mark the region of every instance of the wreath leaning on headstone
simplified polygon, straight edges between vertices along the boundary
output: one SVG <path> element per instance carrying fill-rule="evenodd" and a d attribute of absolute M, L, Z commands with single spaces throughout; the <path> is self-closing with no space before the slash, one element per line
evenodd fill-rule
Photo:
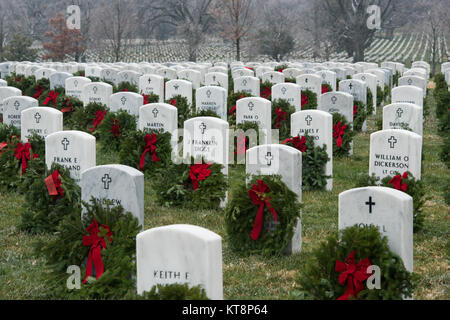
<path fill-rule="evenodd" d="M 240 182 L 232 186 L 230 193 L 230 199 L 225 210 L 225 218 L 226 230 L 230 244 L 235 251 L 245 255 L 253 254 L 255 253 L 269 256 L 274 255 L 281 255 L 289 244 L 294 234 L 294 229 L 300 214 L 301 205 L 298 201 L 298 196 L 285 185 L 280 176 L 253 176 L 247 184 L 243 176 Z"/>
<path fill-rule="evenodd" d="M 83 215 L 81 208 L 74 209 L 70 214 L 65 216 L 56 229 L 55 237 L 49 240 L 39 240 L 34 248 L 37 256 L 45 257 L 48 270 L 45 274 L 46 285 L 47 289 L 45 299 L 61 299 L 62 297 L 70 299 L 121 299 L 125 296 L 135 294 L 135 286 L 136 266 L 135 264 L 136 236 L 141 230 L 138 220 L 120 206 L 112 206 L 106 200 L 104 204 L 98 200 L 92 199 L 89 204 L 83 203 L 85 209 Z M 80 289 L 68 288 L 68 283 L 75 283 L 69 279 L 70 275 L 67 271 L 70 266 L 80 268 L 82 282 Z"/>
<path fill-rule="evenodd" d="M 244 92 L 235 92 L 237 93 L 233 93 L 228 97 L 227 101 L 228 111 L 228 121 L 230 125 L 231 126 L 236 124 L 236 111 L 237 101 L 244 98 L 248 97 L 252 97 L 252 95 L 248 93 Z"/>
<path fill-rule="evenodd" d="M 172 163 L 165 168 L 157 169 L 155 177 L 152 181 L 152 186 L 156 196 L 156 204 L 167 207 L 178 207 L 189 208 L 198 210 L 209 209 L 218 209 L 222 201 L 224 201 L 228 187 L 226 176 L 222 172 L 223 165 L 212 163 L 207 163 L 195 161 L 191 158 L 190 164 L 183 163 L 179 164 Z M 185 158 L 183 162 L 188 162 Z"/>
<path fill-rule="evenodd" d="M 98 136 L 98 134 L 96 131 L 102 122 L 109 111 L 109 108 L 105 105 L 97 103 L 90 103 L 83 108 L 78 109 L 72 114 L 71 118 L 72 130 L 77 130 L 82 131 Z"/>
<path fill-rule="evenodd" d="M 57 99 L 56 100 L 56 104 L 55 108 L 62 112 L 63 114 L 63 118 L 64 126 L 71 128 L 73 126 L 72 121 L 72 116 L 74 112 L 78 110 L 83 108 L 83 104 L 82 101 L 77 98 L 69 96 L 63 95 L 59 95 Z"/>
<path fill-rule="evenodd" d="M 246 159 L 246 152 L 248 149 L 261 144 L 262 137 L 263 133 L 259 131 L 259 127 L 257 123 L 253 122 L 244 122 L 235 126 L 236 128 L 236 134 L 233 138 L 234 150 L 234 164 L 240 165 L 245 163 Z"/>
<path fill-rule="evenodd" d="M 287 100 L 283 99 L 278 99 L 272 102 L 272 128 L 279 130 L 279 140 L 282 141 L 290 137 L 291 125 L 291 114 L 295 113 L 295 109 Z"/>
<path fill-rule="evenodd" d="M 136 131 L 136 116 L 131 115 L 126 111 L 120 110 L 116 112 L 111 112 L 107 113 L 104 119 L 100 125 L 99 125 L 97 130 L 101 144 L 103 150 L 114 151 L 118 151 L 120 147 L 124 141 L 130 133 Z"/>
<path fill-rule="evenodd" d="M 54 163 L 50 170 L 35 167 L 31 166 L 25 175 L 23 181 L 21 188 L 25 198 L 25 202 L 22 211 L 22 219 L 19 228 L 24 231 L 32 233 L 49 232 L 54 232 L 62 219 L 66 216 L 71 213 L 74 208 L 78 208 L 81 197 L 80 187 L 71 179 L 69 170 L 64 168 L 59 165 Z"/>
<path fill-rule="evenodd" d="M 353 140 L 355 134 L 351 126 L 348 122 L 346 118 L 342 115 L 338 113 L 334 113 L 333 116 L 333 157 L 339 158 L 341 157 L 345 157 L 349 156 L 351 148 L 351 144 Z"/>
<path fill-rule="evenodd" d="M 317 95 L 313 92 L 312 91 L 307 89 L 308 90 L 302 90 L 301 93 L 301 110 L 308 110 L 317 109 Z"/>
<path fill-rule="evenodd" d="M 377 226 L 371 226 L 360 228 L 356 225 L 334 233 L 330 236 L 314 250 L 300 274 L 297 281 L 299 285 L 297 295 L 303 299 L 326 300 L 347 300 L 351 299 L 368 300 L 398 300 L 412 296 L 415 283 L 412 273 L 407 271 L 401 258 L 389 249 L 387 238 L 382 236 Z M 373 274 L 366 269 L 371 265 L 379 267 L 380 288 L 368 289 L 367 283 L 373 284 L 372 279 L 368 278 Z"/>
<path fill-rule="evenodd" d="M 274 84 L 268 81 L 266 81 L 260 83 L 260 97 L 264 98 L 265 99 L 271 100 L 272 96 L 272 87 Z"/>
<path fill-rule="evenodd" d="M 120 163 L 140 170 L 150 177 L 153 177 L 158 169 L 167 167 L 171 162 L 172 151 L 171 138 L 171 134 L 167 132 L 161 133 L 155 130 L 152 130 L 145 132 L 139 130 L 137 131 L 130 131 L 120 144 L 119 155 Z"/>
<path fill-rule="evenodd" d="M 320 146 L 315 146 L 314 142 L 314 138 L 307 134 L 304 136 L 299 136 L 290 138 L 283 141 L 282 143 L 295 148 L 302 152 L 302 190 L 324 190 L 326 186 L 328 177 L 325 173 L 325 167 L 329 159 L 326 149 L 326 145 Z"/>
<path fill-rule="evenodd" d="M 177 108 L 178 110 L 178 128 L 184 128 L 184 122 L 190 118 L 193 111 L 191 105 L 189 105 L 187 98 L 180 95 L 177 95 L 168 100 L 165 101 L 165 103 L 169 104 Z"/>
<path fill-rule="evenodd" d="M 425 200 L 425 190 L 423 182 L 415 179 L 411 172 L 407 172 L 401 173 L 397 172 L 396 176 L 390 176 L 386 177 L 381 180 L 373 174 L 370 176 L 367 174 L 360 176 L 355 187 L 377 186 L 380 185 L 384 187 L 393 188 L 405 192 L 413 198 L 413 219 L 414 233 L 419 232 L 423 227 L 425 216 L 422 210 Z"/>
<path fill-rule="evenodd" d="M 354 100 L 354 108 L 353 115 L 354 113 L 353 126 L 353 130 L 356 132 L 361 132 L 363 125 L 367 118 L 368 114 L 368 113 L 364 104 L 364 103 L 358 100 Z"/>

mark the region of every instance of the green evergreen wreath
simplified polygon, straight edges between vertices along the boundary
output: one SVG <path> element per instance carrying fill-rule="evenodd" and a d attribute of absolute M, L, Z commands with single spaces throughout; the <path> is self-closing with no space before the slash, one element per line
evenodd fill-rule
<path fill-rule="evenodd" d="M 292 77 L 286 77 L 285 80 L 286 83 L 296 83 L 296 78 Z"/>
<path fill-rule="evenodd" d="M 367 114 L 370 115 L 373 113 L 374 109 L 373 100 L 373 96 L 372 92 L 368 87 L 367 90 Z"/>
<path fill-rule="evenodd" d="M 304 298 L 318 300 L 336 300 L 346 292 L 346 285 L 341 285 L 338 280 L 340 273 L 335 270 L 337 260 L 344 262 L 354 250 L 356 263 L 368 257 L 371 265 L 377 265 L 381 270 L 381 289 L 366 290 L 366 283 L 363 282 L 365 289 L 359 293 L 357 298 L 361 300 L 398 300 L 412 296 L 415 285 L 415 276 L 406 270 L 401 258 L 390 250 L 388 246 L 388 239 L 382 236 L 377 226 L 372 226 L 360 228 L 357 225 L 335 232 L 317 247 L 312 252 L 297 280 L 299 285 L 300 295 Z"/>
<path fill-rule="evenodd" d="M 308 90 L 302 90 L 301 93 L 301 110 L 308 110 L 317 109 L 317 95 L 313 92 L 307 89 Z"/>
<path fill-rule="evenodd" d="M 367 118 L 368 114 L 367 109 L 366 111 L 364 103 L 358 100 L 354 100 L 354 111 L 353 130 L 356 132 L 361 132 L 363 125 Z"/>
<path fill-rule="evenodd" d="M 46 91 L 50 90 L 50 83 L 49 79 L 45 78 L 36 81 L 36 83 L 23 91 L 24 95 L 35 98 L 39 100 L 40 95 L 38 94 L 41 90 L 41 94 Z"/>
<path fill-rule="evenodd" d="M 126 111 L 120 110 L 117 112 L 110 112 L 105 116 L 104 120 L 98 127 L 97 131 L 101 142 L 101 146 L 104 151 L 109 150 L 118 151 L 123 142 L 130 133 L 131 132 L 136 131 L 136 122 L 137 124 L 136 116 L 131 115 Z"/>
<path fill-rule="evenodd" d="M 19 136 L 12 136 L 8 141 L 1 141 L 8 144 L 0 150 L 0 190 L 4 191 L 11 190 L 17 190 L 21 185 L 23 179 L 22 170 L 22 160 L 16 158 L 15 153 L 16 148 L 19 143 L 26 144 L 21 142 Z M 27 162 L 27 169 L 31 166 L 33 162 L 38 162 L 42 163 L 40 159 L 35 156 L 32 148 L 30 151 L 30 158 Z"/>
<path fill-rule="evenodd" d="M 260 83 L 260 97 L 265 98 L 263 99 L 271 100 L 272 98 L 272 87 L 274 84 L 269 81 L 265 81 Z"/>
<path fill-rule="evenodd" d="M 81 191 L 79 186 L 70 177 L 70 171 L 57 164 L 54 163 L 50 170 L 41 170 L 30 167 L 25 176 L 22 185 L 23 192 L 25 196 L 25 202 L 22 211 L 22 219 L 19 228 L 24 231 L 32 233 L 49 232 L 54 232 L 59 224 L 65 216 L 71 213 L 74 208 L 78 208 L 81 197 Z M 51 175 L 56 170 L 58 170 L 62 184 L 63 196 L 59 195 L 54 197 L 50 195 L 44 180 Z"/>
<path fill-rule="evenodd" d="M 279 64 L 281 65 L 277 65 L 274 69 L 274 71 L 281 72 L 290 67 L 289 66 L 288 64 Z"/>
<path fill-rule="evenodd" d="M 178 128 L 184 128 L 184 122 L 190 118 L 193 111 L 192 107 L 188 102 L 187 98 L 183 96 L 179 95 L 177 95 L 168 100 L 165 101 L 165 103 L 169 104 L 177 108 L 178 110 Z"/>
<path fill-rule="evenodd" d="M 71 116 L 72 130 L 77 130 L 82 131 L 98 136 L 97 132 L 99 124 L 95 130 L 94 126 L 94 120 L 98 111 L 105 111 L 106 113 L 105 118 L 109 111 L 106 105 L 98 103 L 90 103 L 83 108 L 76 109 Z"/>
<path fill-rule="evenodd" d="M 278 99 L 272 102 L 272 129 L 279 129 L 279 139 L 282 141 L 290 137 L 291 125 L 291 115 L 295 113 L 295 109 L 287 100 L 283 99 Z M 279 115 L 277 112 L 281 113 L 283 115 Z M 279 120 L 277 123 L 277 118 Z"/>
<path fill-rule="evenodd" d="M 142 296 L 137 295 L 124 298 L 127 300 L 131 299 L 134 300 L 209 300 L 204 289 L 200 286 L 189 287 L 187 283 L 183 284 L 179 284 L 175 284 L 161 285 L 153 286 L 149 292 L 144 292 Z"/>
<path fill-rule="evenodd" d="M 284 142 L 284 144 L 295 148 L 302 152 L 302 190 L 324 190 L 326 186 L 329 176 L 326 176 L 325 171 L 327 162 L 330 160 L 327 153 L 325 143 L 322 147 L 318 146 L 315 146 L 313 137 L 306 134 L 305 135 L 303 140 L 299 135 L 296 140 L 303 143 L 297 146 L 292 140 Z"/>
<path fill-rule="evenodd" d="M 384 100 L 384 94 L 383 89 L 379 86 L 377 86 L 377 108 L 380 108 L 382 103 Z"/>
<path fill-rule="evenodd" d="M 130 212 L 125 212 L 122 206 L 112 206 L 107 201 L 105 206 L 99 201 L 92 199 L 90 204 L 83 203 L 86 209 L 82 219 L 80 207 L 75 209 L 69 214 L 65 216 L 57 228 L 56 236 L 50 240 L 39 240 L 35 246 L 35 253 L 39 256 L 45 257 L 49 272 L 45 273 L 47 290 L 45 298 L 50 299 L 59 299 L 63 297 L 69 299 L 123 299 L 123 297 L 135 294 L 136 270 L 135 258 L 136 246 L 136 236 L 141 230 L 138 220 Z M 83 236 L 90 236 L 86 229 L 93 221 L 95 217 L 99 227 L 104 224 L 108 226 L 112 232 L 112 242 L 107 241 L 107 248 L 100 251 L 105 272 L 97 279 L 89 277 L 87 282 L 81 285 L 81 289 L 68 289 L 66 284 L 70 274 L 66 273 L 68 267 L 72 265 L 81 267 L 81 279 L 85 278 L 87 259 L 90 250 L 90 246 L 83 246 Z"/>
<path fill-rule="evenodd" d="M 161 133 L 155 130 L 151 130 L 148 132 L 139 131 L 130 131 L 128 135 L 125 136 L 119 147 L 119 159 L 120 164 L 126 165 L 142 171 L 140 168 L 140 161 L 146 146 L 145 136 L 155 134 L 157 139 L 155 144 L 156 148 L 155 155 L 161 160 L 154 162 L 152 159 L 152 154 L 149 150 L 145 156 L 145 163 L 143 172 L 148 176 L 152 177 L 155 175 L 158 168 L 167 167 L 171 162 L 172 145 L 171 144 L 171 134 L 167 132 Z"/>
<path fill-rule="evenodd" d="M 127 81 L 123 82 L 121 82 L 116 86 L 113 85 L 113 93 L 124 92 L 130 92 L 139 93 L 139 90 L 137 86 Z M 104 79 L 103 82 L 105 82 Z"/>
<path fill-rule="evenodd" d="M 72 127 L 72 116 L 75 111 L 79 109 L 83 108 L 83 102 L 80 100 L 74 97 L 64 95 L 60 95 L 57 99 L 55 108 L 62 112 L 63 112 L 63 120 L 64 126 L 68 127 Z"/>
<path fill-rule="evenodd" d="M 253 176 L 247 185 L 244 177 L 236 184 L 232 186 L 230 193 L 230 198 L 225 210 L 225 220 L 227 236 L 231 246 L 235 251 L 244 255 L 257 254 L 261 254 L 267 256 L 282 255 L 294 235 L 294 229 L 300 214 L 301 205 L 298 201 L 297 195 L 286 186 L 281 180 L 281 176 Z M 273 221 L 273 216 L 266 206 L 264 208 L 264 224 L 258 239 L 256 241 L 251 238 L 250 235 L 253 228 L 259 207 L 255 205 L 249 196 L 249 190 L 253 185 L 257 184 L 257 180 L 261 180 L 270 188 L 270 192 L 266 195 L 271 198 L 271 204 L 277 214 L 279 225 L 272 231 L 263 229 Z"/>
<path fill-rule="evenodd" d="M 144 98 L 144 105 L 154 103 L 158 103 L 159 101 L 159 95 L 152 93 L 151 93 L 147 95 L 146 94 L 142 94 L 142 95 Z"/>
<path fill-rule="evenodd" d="M 45 91 L 41 94 L 38 100 L 40 106 L 51 107 L 57 108 L 59 110 L 57 106 L 59 96 L 60 97 L 65 97 L 65 89 L 61 87 L 58 87 L 54 89 L 49 89 Z M 54 104 L 53 101 L 48 101 L 46 105 L 45 102 L 48 96 L 49 97 L 51 92 L 57 93 L 58 97 L 55 102 Z"/>
<path fill-rule="evenodd" d="M 257 123 L 253 122 L 245 122 L 238 124 L 235 126 L 235 130 L 242 130 L 244 135 L 249 130 L 254 130 L 256 134 L 256 144 L 251 146 L 250 145 L 250 141 L 248 137 L 245 137 L 245 151 L 246 151 L 251 147 L 256 146 L 261 144 L 262 137 L 259 135 L 263 134 L 259 132 L 259 127 Z M 234 160 L 233 165 L 240 165 L 245 164 L 246 159 L 245 161 L 246 156 L 245 153 L 242 155 L 238 155 L 238 136 L 234 136 L 232 143 L 234 143 Z"/>
<path fill-rule="evenodd" d="M 221 117 L 214 111 L 208 109 L 205 109 L 201 110 L 195 111 L 191 114 L 190 118 L 201 117 L 213 117 L 221 119 Z"/>
<path fill-rule="evenodd" d="M 215 209 L 219 209 L 220 204 L 225 198 L 228 185 L 226 177 L 222 172 L 223 165 L 214 163 L 207 169 L 211 171 L 209 176 L 204 180 L 199 181 L 199 188 L 194 190 L 193 184 L 190 178 L 190 172 L 191 164 L 176 164 L 172 163 L 165 168 L 158 169 L 152 182 L 152 186 L 156 196 L 156 203 L 161 206 L 168 207 L 180 207 L 198 210 Z M 192 158 L 191 163 L 195 163 Z"/>
<path fill-rule="evenodd" d="M 237 92 L 230 95 L 229 94 L 227 101 L 228 113 L 228 121 L 230 125 L 231 126 L 236 124 L 236 111 L 237 101 L 243 98 L 250 97 L 252 97 L 251 94 L 244 92 Z"/>
<path fill-rule="evenodd" d="M 425 190 L 424 183 L 420 180 L 416 180 L 413 175 L 409 172 L 402 173 L 396 172 L 396 176 L 403 175 L 400 180 L 402 185 L 405 184 L 407 185 L 406 191 L 400 190 L 411 196 L 413 199 L 413 219 L 414 233 L 421 231 L 423 227 L 425 216 L 422 210 L 426 199 L 425 196 Z M 395 177 L 391 176 L 383 178 L 380 182 L 380 178 L 375 176 L 375 174 L 370 175 L 364 174 L 359 177 L 356 184 L 355 188 L 361 187 L 374 186 L 380 186 L 396 189 L 394 185 L 389 182 Z M 404 177 L 407 175 L 407 178 Z"/>
<path fill-rule="evenodd" d="M 351 144 L 353 140 L 355 133 L 352 129 L 352 127 L 344 116 L 338 113 L 334 113 L 333 116 L 333 157 L 340 158 L 349 156 L 351 148 Z M 342 126 L 346 126 L 347 128 L 342 136 L 342 144 L 339 148 L 337 145 L 337 137 L 334 131 L 335 127 L 340 122 Z"/>
<path fill-rule="evenodd" d="M 328 92 L 332 92 L 333 91 L 332 87 L 328 84 L 326 83 L 322 83 L 321 93 L 323 94 Z"/>
<path fill-rule="evenodd" d="M 6 76 L 5 79 L 7 81 L 7 85 L 11 87 L 14 87 L 19 89 L 23 92 L 22 93 L 26 92 L 29 88 L 35 85 L 36 79 L 35 81 L 35 76 L 31 75 L 33 76 L 26 77 L 22 75 L 17 75 L 13 72 L 10 76 Z"/>
<path fill-rule="evenodd" d="M 0 123 L 0 143 L 2 142 L 6 142 L 10 141 L 13 136 L 20 137 L 21 131 L 20 133 L 20 129 L 19 129 L 13 125 L 7 125 L 3 123 Z"/>

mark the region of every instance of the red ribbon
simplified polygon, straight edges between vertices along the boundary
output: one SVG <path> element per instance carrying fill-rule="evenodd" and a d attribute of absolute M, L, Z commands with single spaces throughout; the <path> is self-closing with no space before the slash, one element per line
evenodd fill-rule
<path fill-rule="evenodd" d="M 199 187 L 199 181 L 205 180 L 208 176 L 209 177 L 212 171 L 208 169 L 211 165 L 212 164 L 195 164 L 190 166 L 190 169 L 189 176 L 192 181 L 193 186 L 193 190 L 197 190 Z"/>
<path fill-rule="evenodd" d="M 301 104 L 302 108 L 303 106 L 308 104 L 308 96 L 305 94 L 301 94 Z"/>
<path fill-rule="evenodd" d="M 340 284 L 344 286 L 347 281 L 347 287 L 345 293 L 336 300 L 348 300 L 352 296 L 357 299 L 357 294 L 365 288 L 362 282 L 370 277 L 370 274 L 367 273 L 367 269 L 371 264 L 368 258 L 363 259 L 357 265 L 354 256 L 356 251 L 352 251 L 347 258 L 345 263 L 341 261 L 336 261 L 335 270 L 337 272 L 341 272 L 338 279 Z"/>
<path fill-rule="evenodd" d="M 398 175 L 392 178 L 389 182 L 395 189 L 400 190 L 406 192 L 407 190 L 408 184 L 406 183 L 402 184 L 402 178 L 406 180 L 408 177 L 408 172 L 404 172 L 403 175 Z"/>
<path fill-rule="evenodd" d="M 156 150 L 157 148 L 155 144 L 156 144 L 157 140 L 157 136 L 154 132 L 153 134 L 147 134 L 145 137 L 145 147 L 140 159 L 140 170 L 144 170 L 145 166 L 145 158 L 148 151 L 152 154 L 152 161 L 156 162 L 160 161 L 156 154 Z"/>
<path fill-rule="evenodd" d="M 65 113 L 68 112 L 72 112 L 73 110 L 73 106 L 70 102 L 70 99 L 68 98 L 66 98 L 65 102 L 64 100 L 64 105 L 65 107 L 61 109 L 61 112 Z"/>
<path fill-rule="evenodd" d="M 307 150 L 306 143 L 306 137 L 301 137 L 301 139 L 299 136 L 292 138 L 289 138 L 283 141 L 282 144 L 291 143 L 293 146 L 295 148 L 303 153 L 304 152 Z"/>
<path fill-rule="evenodd" d="M 171 105 L 177 107 L 176 104 L 177 103 L 176 99 L 171 99 L 170 102 Z"/>
<path fill-rule="evenodd" d="M 59 195 L 64 198 L 64 191 L 62 187 L 61 188 L 62 182 L 58 170 L 55 170 L 51 175 L 44 180 L 48 191 L 49 195 L 53 196 L 53 199 L 56 199 Z"/>
<path fill-rule="evenodd" d="M 52 91 L 49 92 L 48 96 L 45 100 L 43 104 L 44 105 L 48 105 L 49 102 L 52 102 L 55 107 L 56 105 L 56 101 L 59 95 L 59 93 L 52 90 Z"/>
<path fill-rule="evenodd" d="M 111 130 L 110 130 L 113 135 L 117 138 L 119 137 L 120 133 L 119 121 L 118 119 L 114 119 L 113 122 L 112 127 L 111 125 Z"/>
<path fill-rule="evenodd" d="M 261 180 L 257 180 L 258 185 L 253 184 L 252 189 L 248 190 L 249 197 L 253 201 L 254 205 L 259 207 L 254 224 L 250 237 L 255 241 L 258 239 L 263 225 L 264 220 L 264 216 L 263 214 L 265 205 L 267 207 L 274 217 L 275 221 L 278 221 L 277 214 L 275 210 L 271 205 L 270 198 L 265 195 L 270 192 L 270 188 Z"/>
<path fill-rule="evenodd" d="M 39 100 L 43 92 L 43 87 L 39 85 L 38 85 L 36 89 L 36 93 L 33 96 L 33 98 L 37 99 L 38 100 Z"/>
<path fill-rule="evenodd" d="M 341 147 L 342 145 L 342 137 L 345 133 L 346 128 L 347 130 L 347 125 L 341 125 L 341 122 L 338 122 L 337 124 L 333 126 L 333 137 L 337 139 L 336 143 L 337 147 Z"/>
<path fill-rule="evenodd" d="M 16 147 L 14 156 L 19 160 L 21 160 L 22 166 L 22 175 L 25 174 L 27 167 L 27 163 L 30 159 L 30 153 L 31 145 L 28 143 L 23 144 L 19 142 Z"/>
<path fill-rule="evenodd" d="M 85 278 L 83 282 L 84 283 L 87 281 L 88 277 L 92 275 L 92 264 L 94 264 L 97 279 L 103 274 L 104 268 L 102 259 L 101 254 L 101 249 L 107 249 L 107 242 L 105 241 L 105 237 L 112 243 L 112 236 L 113 234 L 110 229 L 108 225 L 102 225 L 102 227 L 106 232 L 106 236 L 102 237 L 99 234 L 100 230 L 97 222 L 95 218 L 92 223 L 86 230 L 90 235 L 83 236 L 83 246 L 91 246 L 88 257 Z"/>
<path fill-rule="evenodd" d="M 9 143 L 3 142 L 1 143 L 0 144 L 0 155 L 2 153 L 2 149 L 6 147 L 8 144 Z"/>
<path fill-rule="evenodd" d="M 266 87 L 262 90 L 261 94 L 261 98 L 262 97 L 266 99 L 270 96 L 271 96 L 271 89 L 270 87 Z"/>
<path fill-rule="evenodd" d="M 144 102 L 144 105 L 149 104 L 149 99 L 150 95 L 142 94 L 144 100 L 143 104 Z"/>
<path fill-rule="evenodd" d="M 355 120 L 355 117 L 357 114 L 358 109 L 356 105 L 354 105 L 353 110 L 353 117 Z"/>
<path fill-rule="evenodd" d="M 277 116 L 277 118 L 275 120 L 275 126 L 278 130 L 279 129 L 281 125 L 280 122 L 286 120 L 287 112 L 284 112 L 281 108 L 277 108 L 276 110 L 275 108 L 275 112 Z"/>
<path fill-rule="evenodd" d="M 104 118 L 105 114 L 106 116 L 106 111 L 98 110 L 95 114 L 95 119 L 94 117 L 93 123 L 94 127 L 89 129 L 92 133 L 97 127 L 99 125 L 103 122 Z"/>
<path fill-rule="evenodd" d="M 229 113 L 230 115 L 233 114 L 236 110 L 236 105 L 235 105 L 230 109 Z M 239 100 L 245 97 L 242 95 L 236 100 Z"/>
<path fill-rule="evenodd" d="M 329 88 L 325 85 L 322 85 L 321 89 L 321 93 L 323 94 L 329 92 Z"/>

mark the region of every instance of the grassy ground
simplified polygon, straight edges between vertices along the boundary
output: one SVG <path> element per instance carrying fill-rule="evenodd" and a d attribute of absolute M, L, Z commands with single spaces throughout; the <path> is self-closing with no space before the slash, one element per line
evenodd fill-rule
<path fill-rule="evenodd" d="M 369 133 L 376 131 L 376 116 L 369 120 L 369 132 L 356 136 L 354 144 L 355 154 L 351 159 L 334 160 L 334 188 L 332 192 L 303 192 L 303 248 L 301 254 L 279 258 L 264 258 L 259 256 L 241 257 L 235 254 L 229 247 L 224 226 L 224 215 L 222 211 L 193 211 L 162 208 L 154 205 L 152 192 L 148 182 L 146 183 L 145 212 L 145 223 L 146 229 L 169 224 L 182 223 L 197 225 L 210 229 L 223 237 L 223 282 L 225 299 L 289 299 L 296 290 L 295 279 L 300 273 L 312 249 L 329 234 L 338 228 L 338 194 L 353 187 L 358 173 L 368 173 L 369 155 Z M 448 246 L 450 211 L 443 201 L 443 183 L 449 176 L 449 171 L 439 159 L 441 139 L 436 133 L 437 122 L 434 116 L 434 101 L 430 94 L 428 102 L 431 106 L 431 114 L 425 124 L 423 145 L 424 149 L 423 178 L 426 186 L 427 200 L 424 210 L 426 217 L 423 231 L 414 235 L 414 269 L 420 280 L 414 299 L 449 299 Z M 45 269 L 43 260 L 33 257 L 32 246 L 36 239 L 49 239 L 52 235 L 40 235 L 32 236 L 18 231 L 16 227 L 20 223 L 21 207 L 24 201 L 21 195 L 9 193 L 0 195 L 0 299 L 38 299 L 46 289 L 42 284 L 41 276 Z M 106 155 L 99 152 L 97 156 L 98 164 L 115 163 L 116 155 L 112 154 Z M 381 116 L 380 108 L 377 117 Z"/>

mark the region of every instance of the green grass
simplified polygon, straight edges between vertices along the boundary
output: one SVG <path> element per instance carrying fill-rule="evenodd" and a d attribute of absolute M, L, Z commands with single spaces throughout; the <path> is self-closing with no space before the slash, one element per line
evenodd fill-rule
<path fill-rule="evenodd" d="M 225 231 L 223 211 L 197 211 L 162 208 L 154 204 L 154 197 L 148 180 L 145 186 L 145 229 L 179 223 L 198 225 L 210 229 L 223 237 L 223 283 L 225 299 L 290 299 L 297 288 L 295 280 L 300 274 L 313 248 L 338 228 L 338 197 L 339 193 L 354 187 L 356 178 L 359 173 L 367 173 L 369 161 L 369 141 L 370 133 L 376 131 L 375 119 L 381 116 L 381 107 L 376 115 L 368 121 L 369 133 L 356 135 L 354 146 L 355 155 L 349 159 L 334 160 L 334 188 L 332 192 L 303 192 L 303 251 L 297 255 L 273 258 L 257 256 L 243 257 L 234 253 L 229 246 Z M 424 146 L 423 180 L 426 186 L 427 200 L 424 210 L 426 217 L 423 231 L 414 235 L 414 269 L 418 276 L 419 283 L 415 293 L 415 299 L 449 299 L 448 253 L 449 215 L 450 211 L 443 198 L 443 181 L 449 177 L 449 171 L 439 159 L 439 151 L 442 138 L 436 134 L 437 121 L 434 117 L 434 101 L 430 93 L 428 101 L 431 105 L 431 116 L 425 121 Z M 33 256 L 32 246 L 36 239 L 50 239 L 52 235 L 38 235 L 32 236 L 18 231 L 16 227 L 19 223 L 23 196 L 12 193 L 0 194 L 0 299 L 39 299 L 46 289 L 41 281 L 43 272 L 45 272 L 44 261 Z M 117 155 L 113 153 L 105 154 L 98 152 L 97 159 L 98 165 L 117 162 Z M 239 168 L 232 168 L 230 174 L 233 181 Z"/>

